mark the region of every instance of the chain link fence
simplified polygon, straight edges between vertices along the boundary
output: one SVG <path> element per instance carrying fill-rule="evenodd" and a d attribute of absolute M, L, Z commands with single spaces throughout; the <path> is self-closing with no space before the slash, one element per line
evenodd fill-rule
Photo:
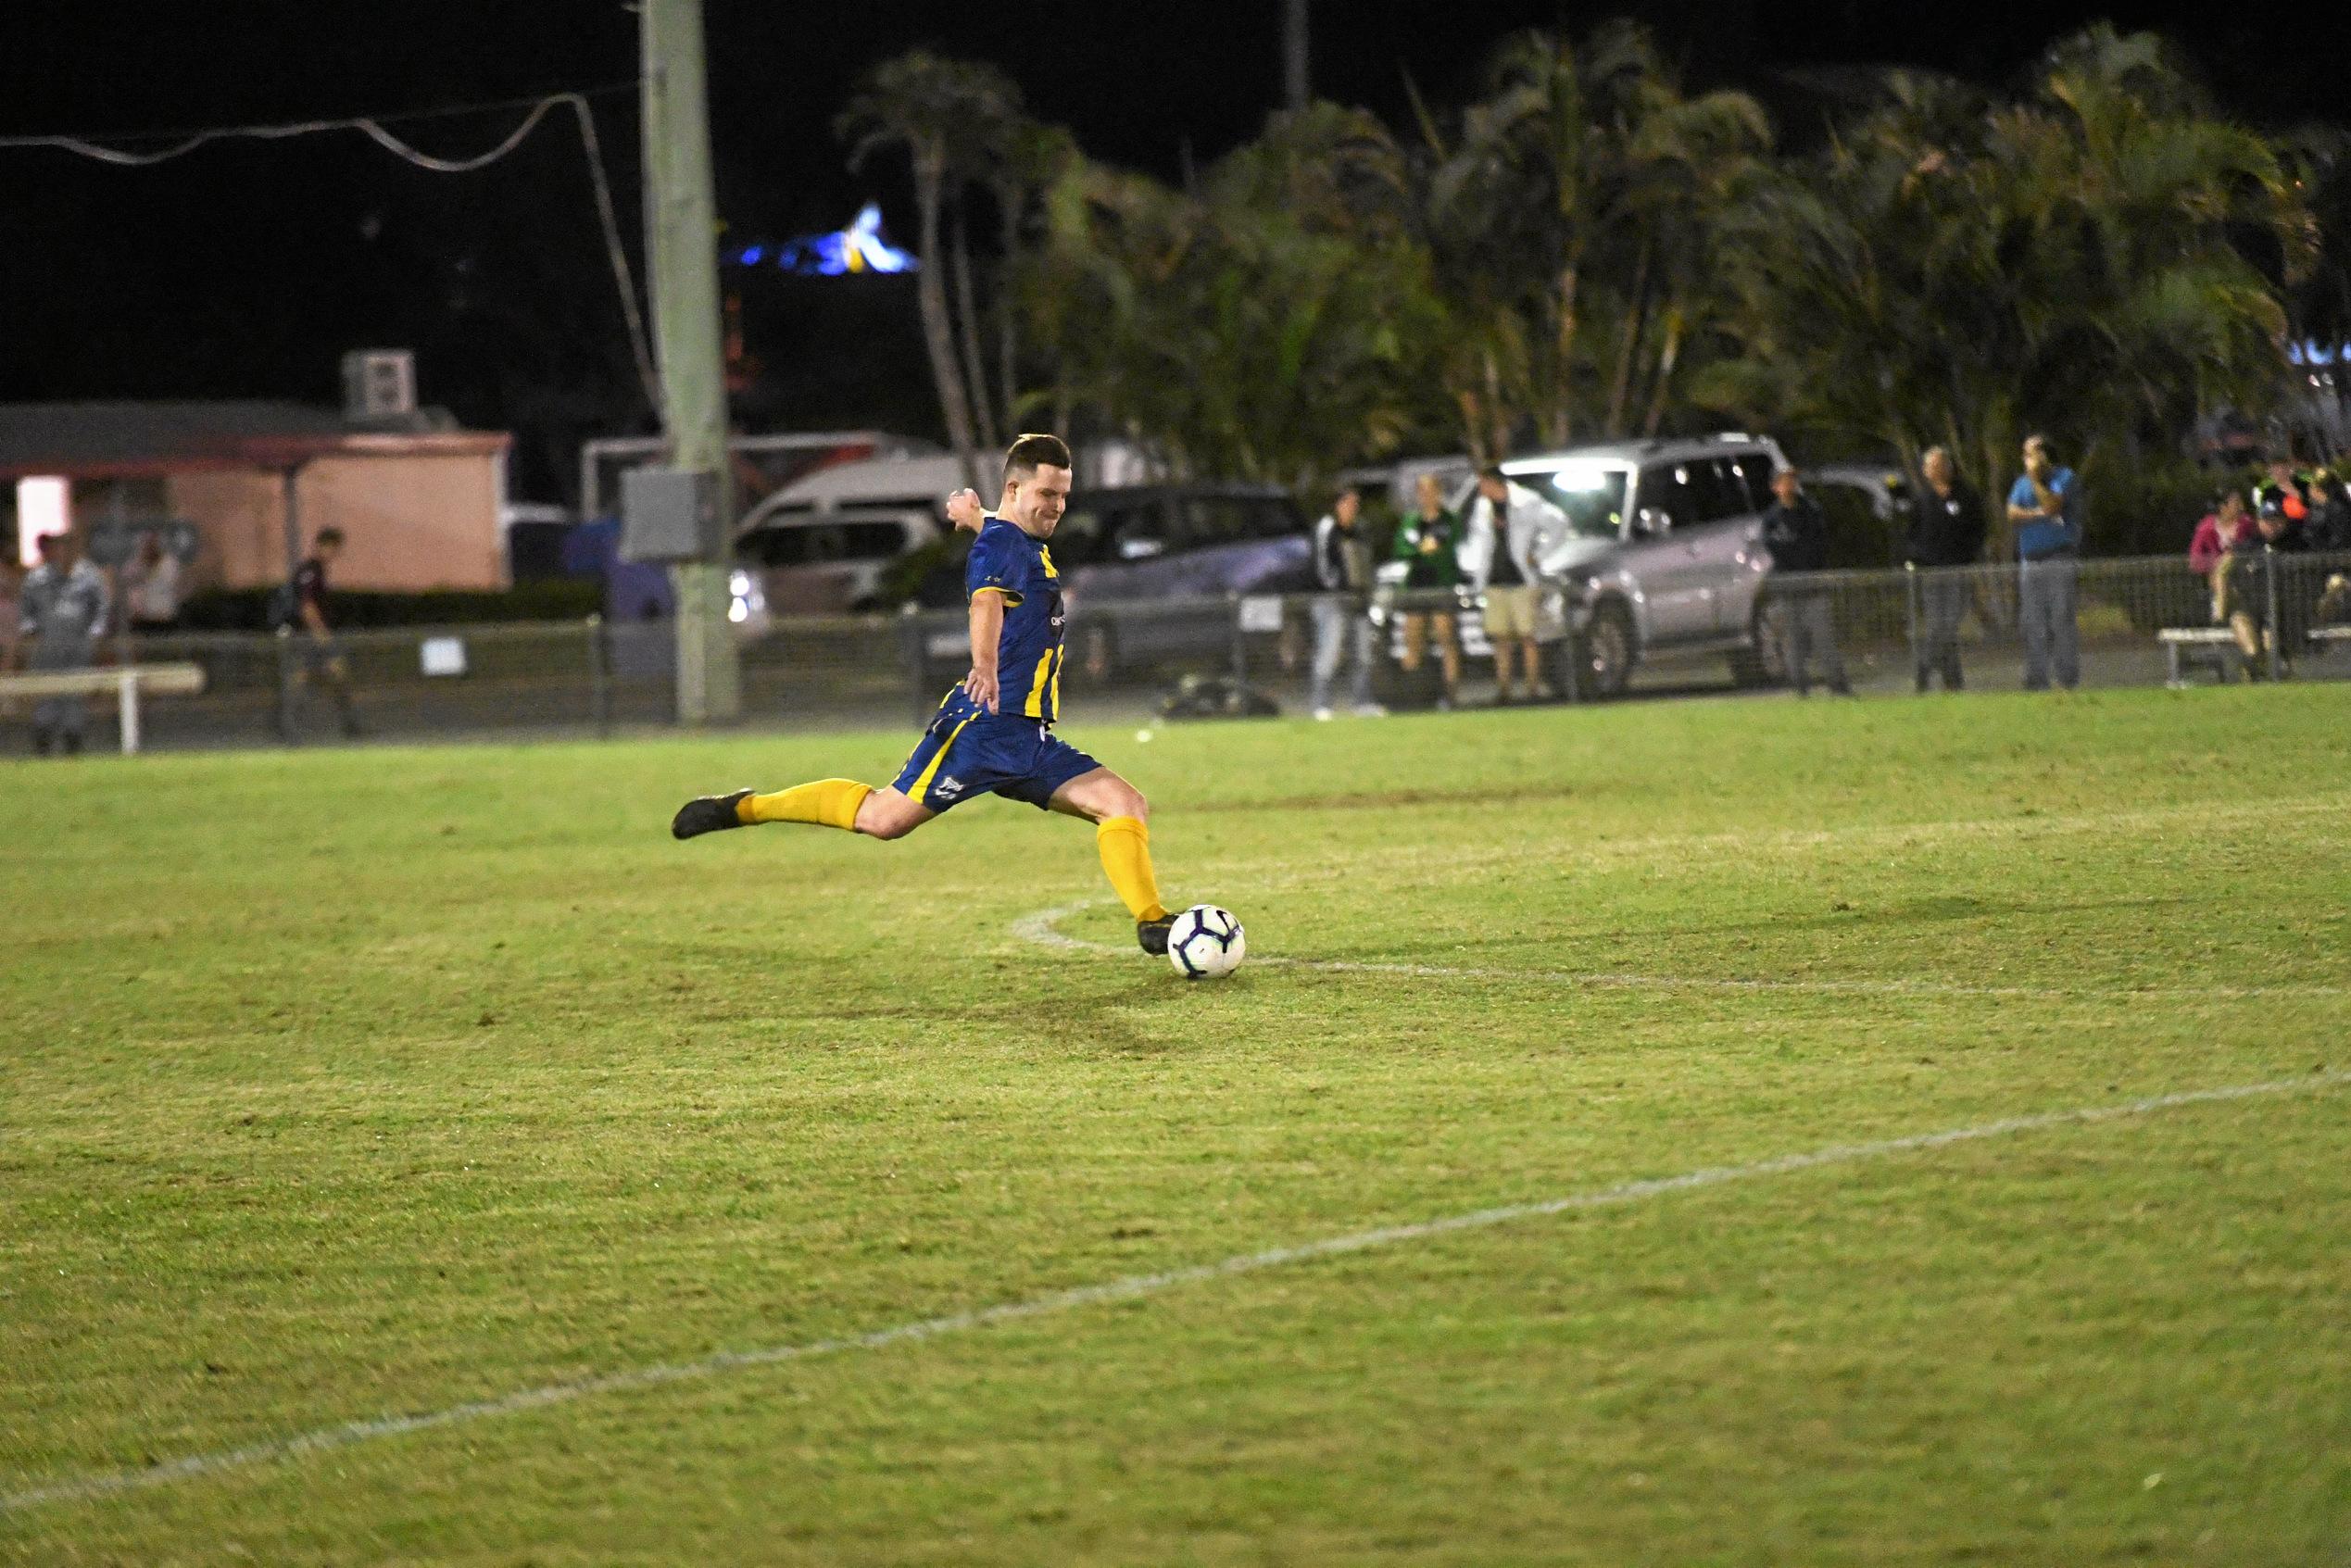
<path fill-rule="evenodd" d="M 668 621 L 613 622 L 580 621 L 437 627 L 339 633 L 329 653 L 298 633 L 142 635 L 107 646 L 117 662 L 199 666 L 204 690 L 143 704 L 144 743 L 174 748 L 338 742 L 346 715 L 333 689 L 339 672 L 359 735 L 385 739 L 588 737 L 673 723 L 674 642 Z M 1800 625 L 1812 633 L 1806 675 L 1828 684 L 1833 659 L 1854 691 L 1895 694 L 1959 683 L 1974 690 L 2025 685 L 2030 606 L 2016 566 L 1769 576 L 1723 593 L 1712 633 L 1667 640 L 1578 584 L 1546 584 L 1536 622 L 1537 671 L 1521 693 L 1561 703 L 1788 684 Z M 1075 721 L 1308 711 L 1319 626 L 1341 625 L 1328 700 L 1352 705 L 1355 622 L 1368 628 L 1371 699 L 1390 710 L 1496 700 L 1492 650 L 1473 595 L 1381 592 L 1365 604 L 1335 606 L 1309 596 L 1180 597 L 1081 604 L 1071 615 L 1062 680 L 1065 710 Z M 2351 676 L 2351 555 L 2240 553 L 2207 579 L 2174 557 L 2068 562 L 2077 681 L 2089 687 Z M 964 615 L 948 611 L 784 619 L 741 646 L 745 720 L 751 725 L 802 728 L 892 726 L 925 717 L 970 665 Z M 12 748 L 29 746 L 30 702 L 0 696 L 0 734 Z M 110 740 L 114 702 L 94 697 L 94 745 Z M 1449 688 L 1441 645 L 1451 632 L 1459 682 Z M 2048 673 L 2063 684 L 2061 655 Z"/>

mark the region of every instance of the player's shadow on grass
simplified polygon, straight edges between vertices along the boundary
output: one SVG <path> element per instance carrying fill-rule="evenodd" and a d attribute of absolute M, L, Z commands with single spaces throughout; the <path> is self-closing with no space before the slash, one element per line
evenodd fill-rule
<path fill-rule="evenodd" d="M 1252 984 L 1247 972 L 1212 983 L 1188 983 L 1173 973 L 1163 960 L 1114 973 L 1105 965 L 1086 977 L 1084 990 L 1060 990 L 1041 1028 L 1036 1008 L 1026 1003 L 982 1010 L 983 1014 L 1028 1032 L 1041 1043 L 1076 1054 L 1111 1055 L 1132 1058 L 1164 1057 L 1185 1054 L 1196 1042 L 1196 1037 L 1182 1029 L 1169 1029 L 1163 1008 L 1171 1001 L 1182 1003 L 1203 984 L 1225 989 Z"/>

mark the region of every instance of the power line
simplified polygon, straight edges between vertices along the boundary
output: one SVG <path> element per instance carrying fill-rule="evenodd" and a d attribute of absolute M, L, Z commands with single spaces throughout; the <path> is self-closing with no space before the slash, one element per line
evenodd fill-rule
<path fill-rule="evenodd" d="M 182 157 L 214 142 L 234 140 L 280 140 L 327 132 L 356 130 L 410 165 L 436 173 L 469 173 L 485 168 L 511 154 L 551 110 L 568 106 L 575 115 L 593 185 L 600 227 L 624 313 L 636 368 L 648 405 L 658 412 L 662 406 L 660 382 L 622 237 L 591 108 L 585 93 L 568 92 L 533 99 L 371 117 L 354 117 L 286 123 L 214 128 L 190 132 L 160 133 L 173 144 L 152 153 L 132 151 L 86 137 L 61 135 L 0 137 L 0 148 L 52 148 L 119 167 L 147 167 Z M 507 136 L 486 152 L 469 157 L 448 158 L 430 154 L 387 131 L 386 121 L 445 118 L 526 106 L 530 112 Z M 134 135 L 106 139 L 116 141 L 141 139 Z M 617 90 L 607 86 L 588 91 L 605 93 Z"/>
<path fill-rule="evenodd" d="M 466 117 L 478 114 L 534 107 L 547 101 L 546 94 L 531 96 L 295 122 L 276 122 L 213 128 L 0 136 L 0 147 L 48 147 L 79 151 L 88 144 L 102 153 L 116 150 L 96 144 L 107 144 L 168 141 L 186 143 L 190 150 L 212 141 L 244 137 L 268 139 L 321 130 L 349 128 L 370 122 L 386 124 L 404 121 Z M 592 97 L 639 93 L 640 83 L 631 81 L 578 89 L 575 95 Z"/>

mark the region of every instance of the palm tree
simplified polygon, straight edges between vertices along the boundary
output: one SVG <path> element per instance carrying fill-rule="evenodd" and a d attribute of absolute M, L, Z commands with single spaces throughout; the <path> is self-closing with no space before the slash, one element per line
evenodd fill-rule
<path fill-rule="evenodd" d="M 1434 336 L 1423 318 L 1431 299 L 1424 254 L 1405 231 L 1402 175 L 1391 139 L 1372 117 L 1323 105 L 1276 119 L 1265 137 L 1208 170 L 1196 195 L 1079 160 L 1069 163 L 1047 197 L 1046 240 L 1034 258 L 1022 298 L 1033 338 L 1050 351 L 1063 398 L 1097 409 L 1107 421 L 1155 445 L 1179 472 L 1310 485 L 1345 464 L 1396 449 L 1429 407 L 1429 383 L 1414 358 Z"/>
<path fill-rule="evenodd" d="M 942 246 L 942 216 L 954 187 L 983 160 L 980 150 L 999 123 L 1018 114 L 1019 94 L 1008 76 L 990 64 L 948 60 L 919 49 L 882 63 L 870 71 L 836 123 L 836 132 L 851 144 L 849 163 L 854 169 L 878 150 L 902 147 L 910 157 L 918 213 L 918 300 L 927 357 L 949 441 L 974 486 L 981 486 L 971 390 L 959 353 L 949 303 L 947 257 Z"/>
<path fill-rule="evenodd" d="M 2257 239 L 2282 277 L 2300 277 L 2313 251 L 2307 217 L 2274 149 L 2258 136 L 2215 118 L 2155 40 L 2098 27 L 2053 48 L 2029 99 L 1970 112 L 1962 89 L 1909 75 L 1889 80 L 1884 106 L 1838 139 L 1821 159 L 1761 182 L 1731 221 L 1721 253 L 1736 307 L 1724 327 L 1740 350 L 1701 379 L 1701 400 L 1740 417 L 1800 427 L 1912 458 L 1928 442 L 1950 445 L 1972 481 L 1997 493 L 2027 428 L 2046 428 L 2088 461 L 2147 461 L 2214 400 L 2264 407 L 2281 385 L 2283 316 L 2275 288 L 2242 248 Z"/>
<path fill-rule="evenodd" d="M 1645 405 L 1651 429 L 1662 419 L 1686 343 L 1710 313 L 1705 237 L 1715 213 L 1771 144 L 1771 127 L 1759 104 L 1736 92 L 1685 97 L 1640 26 L 1614 21 L 1578 44 L 1542 31 L 1515 37 L 1495 56 L 1490 92 L 1465 111 L 1451 136 L 1424 113 L 1423 231 L 1465 345 L 1449 358 L 1448 387 L 1464 410 L 1473 448 L 1508 444 L 1498 403 L 1523 410 L 1544 445 L 1564 445 L 1584 425 L 1622 435 Z"/>

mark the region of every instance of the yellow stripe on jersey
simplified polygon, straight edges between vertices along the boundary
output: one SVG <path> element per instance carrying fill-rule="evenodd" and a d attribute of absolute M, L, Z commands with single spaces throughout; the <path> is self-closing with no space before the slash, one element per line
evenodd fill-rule
<path fill-rule="evenodd" d="M 1040 556 L 1045 575 L 1049 579 L 1058 579 L 1058 572 L 1051 559 L 1049 547 L 1040 546 Z"/>
<path fill-rule="evenodd" d="M 1048 684 L 1056 649 L 1049 646 L 1040 657 L 1033 675 L 1024 711 L 1025 717 L 1044 717 L 1042 704 L 1048 693 Z"/>
<path fill-rule="evenodd" d="M 998 584 L 986 584 L 973 591 L 972 596 L 975 598 L 979 594 L 993 592 L 1001 595 L 1009 607 L 1018 607 L 1023 601 L 1023 596 L 1014 590 Z"/>
<path fill-rule="evenodd" d="M 1058 721 L 1060 710 L 1060 684 L 1066 656 L 1065 646 L 1054 650 L 1053 666 L 1050 679 L 1051 690 L 1051 706 L 1053 717 Z"/>
<path fill-rule="evenodd" d="M 960 721 L 949 733 L 916 780 L 909 795 L 918 805 L 922 803 L 941 766 L 944 758 L 950 749 L 962 729 L 970 723 L 976 713 Z"/>

